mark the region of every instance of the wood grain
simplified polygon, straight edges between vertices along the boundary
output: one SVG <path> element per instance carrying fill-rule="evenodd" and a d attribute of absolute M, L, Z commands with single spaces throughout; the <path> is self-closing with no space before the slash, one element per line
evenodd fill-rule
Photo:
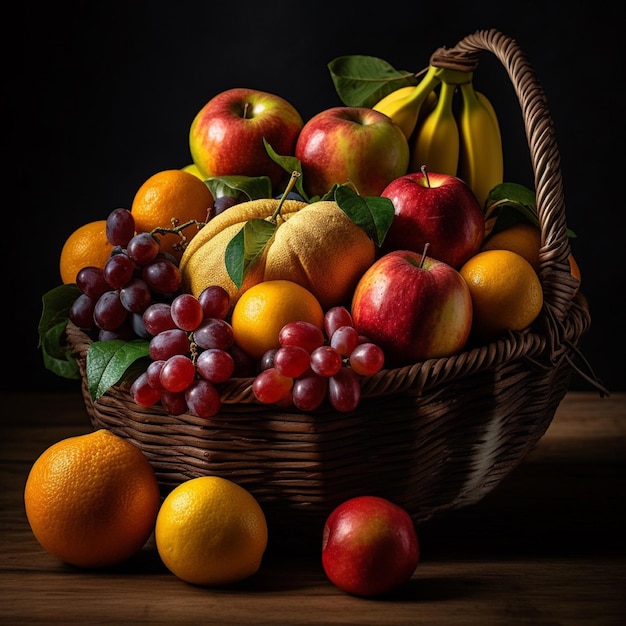
<path fill-rule="evenodd" d="M 546 435 L 511 475 L 479 504 L 446 514 L 419 527 L 422 559 L 409 585 L 382 599 L 363 599 L 349 596 L 328 582 L 321 567 L 318 545 L 307 545 L 287 555 L 269 551 L 257 576 L 225 589 L 206 589 L 188 585 L 170 574 L 160 561 L 152 537 L 138 556 L 124 565 L 104 571 L 88 572 L 67 566 L 43 551 L 32 534 L 24 514 L 22 495 L 29 468 L 42 450 L 60 439 L 92 430 L 79 394 L 2 394 L 0 429 L 0 623 L 93 624 L 107 623 L 244 624 L 494 624 L 623 624 L 626 613 L 626 515 L 622 509 L 626 485 L 626 393 L 600 398 L 595 393 L 571 392 L 564 398 Z"/>

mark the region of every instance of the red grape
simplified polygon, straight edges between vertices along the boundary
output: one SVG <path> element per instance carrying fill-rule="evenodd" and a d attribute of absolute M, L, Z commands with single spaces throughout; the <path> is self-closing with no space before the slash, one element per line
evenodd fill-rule
<path fill-rule="evenodd" d="M 209 349 L 201 352 L 196 359 L 196 367 L 200 375 L 206 380 L 213 383 L 217 383 L 224 382 L 232 376 L 235 366 L 235 362 L 232 356 L 226 351 L 219 349 Z"/>
<path fill-rule="evenodd" d="M 203 311 L 200 302 L 192 294 L 186 293 L 182 293 L 175 297 L 171 303 L 171 315 L 174 322 L 178 328 L 188 331 L 193 331 L 199 326 L 203 319 Z"/>
<path fill-rule="evenodd" d="M 226 319 L 230 309 L 230 296 L 226 289 L 219 285 L 211 285 L 202 290 L 198 296 L 198 299 L 201 305 L 204 314 L 204 318 L 209 318 Z"/>
<path fill-rule="evenodd" d="M 233 345 L 234 339 L 232 326 L 226 321 L 222 319 L 212 318 L 206 320 L 198 327 L 194 330 L 193 337 L 196 344 L 203 349 L 218 348 L 223 350 L 227 350 Z"/>
<path fill-rule="evenodd" d="M 349 365 L 357 374 L 364 375 L 373 375 L 382 369 L 384 362 L 384 353 L 381 347 L 371 342 L 359 343 L 349 356 Z"/>
<path fill-rule="evenodd" d="M 161 398 L 161 391 L 155 388 L 149 383 L 147 374 L 144 372 L 132 383 L 129 392 L 134 401 L 141 406 L 150 407 L 156 404 Z"/>
<path fill-rule="evenodd" d="M 191 386 L 185 391 L 185 400 L 190 412 L 198 417 L 207 418 L 211 417 L 217 414 L 221 406 L 221 399 L 219 393 L 213 384 L 205 380 L 200 379 L 193 382 Z"/>
<path fill-rule="evenodd" d="M 287 377 L 296 378 L 309 369 L 311 356 L 307 350 L 299 346 L 293 345 L 288 345 L 277 349 L 273 359 L 274 367 L 280 374 Z"/>
<path fill-rule="evenodd" d="M 79 270 L 76 277 L 76 284 L 79 290 L 84 294 L 95 300 L 96 300 L 106 291 L 111 289 L 110 285 L 105 280 L 103 271 L 100 267 L 88 266 Z"/>
<path fill-rule="evenodd" d="M 108 241 L 115 246 L 126 246 L 135 233 L 135 222 L 133 214 L 127 209 L 123 208 L 119 208 L 112 211 L 108 216 L 106 220 L 106 236 Z"/>
<path fill-rule="evenodd" d="M 304 321 L 292 321 L 283 326 L 279 333 L 279 342 L 280 346 L 296 345 L 305 349 L 310 353 L 316 348 L 324 344 L 325 339 L 322 330 L 310 322 Z"/>
<path fill-rule="evenodd" d="M 330 338 L 339 327 L 344 326 L 353 326 L 353 319 L 350 312 L 343 306 L 336 306 L 331 308 L 325 313 L 324 322 L 324 327 L 326 334 L 326 336 Z"/>
<path fill-rule="evenodd" d="M 169 303 L 161 302 L 150 304 L 150 306 L 143 312 L 143 320 L 146 330 L 153 336 L 165 331 L 176 328 L 176 325 L 173 320 L 171 314 L 171 308 Z"/>
<path fill-rule="evenodd" d="M 191 346 L 187 334 L 182 329 L 174 328 L 175 329 L 166 330 L 156 335 L 150 340 L 149 347 L 149 355 L 152 360 L 167 360 L 172 356 L 178 354 L 186 355 L 190 352 Z"/>
<path fill-rule="evenodd" d="M 126 320 L 128 315 L 127 311 L 123 306 L 120 300 L 119 291 L 108 291 L 101 295 L 97 301 L 94 308 L 94 320 L 99 329 L 110 331 L 118 329 Z"/>
<path fill-rule="evenodd" d="M 185 390 L 195 379 L 196 369 L 194 363 L 188 356 L 181 354 L 174 354 L 166 360 L 161 369 L 159 376 L 159 380 L 161 385 L 166 391 L 177 392 Z"/>
<path fill-rule="evenodd" d="M 252 388 L 255 396 L 261 403 L 270 404 L 280 402 L 285 400 L 291 395 L 291 391 L 293 384 L 293 379 L 282 375 L 274 368 L 269 368 L 259 373 L 254 380 Z"/>
<path fill-rule="evenodd" d="M 292 400 L 295 407 L 303 411 L 312 411 L 318 408 L 322 403 L 326 397 L 328 388 L 328 378 L 320 376 L 311 370 L 298 377 L 294 382 L 292 392 Z"/>
<path fill-rule="evenodd" d="M 335 375 L 329 378 L 328 387 L 328 397 L 331 404 L 335 409 L 341 412 L 348 412 L 356 408 L 359 404 L 361 391 L 358 376 L 350 367 L 342 367 Z"/>
<path fill-rule="evenodd" d="M 139 265 L 144 266 L 154 261 L 159 253 L 160 249 L 159 243 L 150 233 L 142 232 L 131 238 L 126 247 L 126 252 L 129 257 Z"/>
<path fill-rule="evenodd" d="M 338 351 L 343 356 L 349 356 L 352 352 L 359 342 L 359 335 L 357 330 L 352 326 L 342 326 L 337 328 L 330 337 L 330 345 Z"/>
<path fill-rule="evenodd" d="M 95 301 L 90 297 L 82 292 L 72 304 L 69 311 L 69 318 L 77 327 L 87 331 L 92 329 L 95 325 L 94 316 Z"/>
<path fill-rule="evenodd" d="M 326 377 L 334 376 L 341 368 L 343 363 L 341 354 L 332 346 L 325 345 L 315 349 L 311 354 L 310 359 L 310 368 L 317 374 Z"/>

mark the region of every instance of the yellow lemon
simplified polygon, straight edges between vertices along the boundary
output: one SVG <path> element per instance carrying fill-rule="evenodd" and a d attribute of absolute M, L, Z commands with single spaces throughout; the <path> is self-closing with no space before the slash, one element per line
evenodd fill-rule
<path fill-rule="evenodd" d="M 257 500 L 249 491 L 230 480 L 215 476 L 205 476 L 188 480 L 177 487 L 166 496 L 159 511 L 155 528 L 155 539 L 158 552 L 163 562 L 172 573 L 188 583 L 206 586 L 222 586 L 238 582 L 256 573 L 260 567 L 268 539 L 268 530 L 265 515 Z"/>

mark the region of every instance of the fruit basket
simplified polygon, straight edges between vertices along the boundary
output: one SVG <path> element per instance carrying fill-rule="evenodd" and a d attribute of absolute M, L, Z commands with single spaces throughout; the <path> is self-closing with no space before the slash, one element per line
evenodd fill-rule
<path fill-rule="evenodd" d="M 70 322 L 66 334 L 82 371 L 84 400 L 94 428 L 106 428 L 140 446 L 154 467 L 164 493 L 189 478 L 213 474 L 232 479 L 252 492 L 261 503 L 276 537 L 281 528 L 320 532 L 324 519 L 337 504 L 353 496 L 368 494 L 384 496 L 406 508 L 418 524 L 446 511 L 476 503 L 497 486 L 524 458 L 546 431 L 569 386 L 579 341 L 591 324 L 587 304 L 569 270 L 569 252 L 559 155 L 545 98 L 533 70 L 515 41 L 493 29 L 468 35 L 452 48 L 441 48 L 434 53 L 430 62 L 445 68 L 474 68 L 481 53 L 492 52 L 506 69 L 519 100 L 535 178 L 538 217 L 541 228 L 540 278 L 544 292 L 544 307 L 535 325 L 522 332 L 511 332 L 496 341 L 470 349 L 455 356 L 425 361 L 395 369 L 386 369 L 362 380 L 362 399 L 357 409 L 347 414 L 321 408 L 311 413 L 282 409 L 256 401 L 252 391 L 252 379 L 231 379 L 221 387 L 222 409 L 210 420 L 187 414 L 172 416 L 159 406 L 144 409 L 133 402 L 126 388 L 113 387 L 94 403 L 84 375 L 89 338 Z"/>

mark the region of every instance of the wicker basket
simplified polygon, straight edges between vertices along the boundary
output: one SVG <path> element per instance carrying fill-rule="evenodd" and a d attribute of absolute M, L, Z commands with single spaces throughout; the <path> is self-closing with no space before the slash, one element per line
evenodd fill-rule
<path fill-rule="evenodd" d="M 90 397 L 84 374 L 89 338 L 70 323 L 66 334 L 83 373 L 83 396 L 94 428 L 106 428 L 132 441 L 142 449 L 154 467 L 164 493 L 189 478 L 214 474 L 234 480 L 252 492 L 263 506 L 272 534 L 283 529 L 320 532 L 326 516 L 339 502 L 362 493 L 382 495 L 407 508 L 417 525 L 442 512 L 478 502 L 513 470 L 544 434 L 569 386 L 578 342 L 591 324 L 587 306 L 569 272 L 569 251 L 559 157 L 544 95 L 532 69 L 515 41 L 492 29 L 467 36 L 453 48 L 437 50 L 430 61 L 441 66 L 468 68 L 475 65 L 482 50 L 492 52 L 506 68 L 520 102 L 533 167 L 542 240 L 540 276 L 544 292 L 544 309 L 533 328 L 454 356 L 381 372 L 363 381 L 363 396 L 359 407 L 349 415 L 321 409 L 311 414 L 259 404 L 251 392 L 252 379 L 233 379 L 222 387 L 222 412 L 208 420 L 188 415 L 170 416 L 159 406 L 144 410 L 133 402 L 126 389 L 112 388 L 95 403 Z"/>

